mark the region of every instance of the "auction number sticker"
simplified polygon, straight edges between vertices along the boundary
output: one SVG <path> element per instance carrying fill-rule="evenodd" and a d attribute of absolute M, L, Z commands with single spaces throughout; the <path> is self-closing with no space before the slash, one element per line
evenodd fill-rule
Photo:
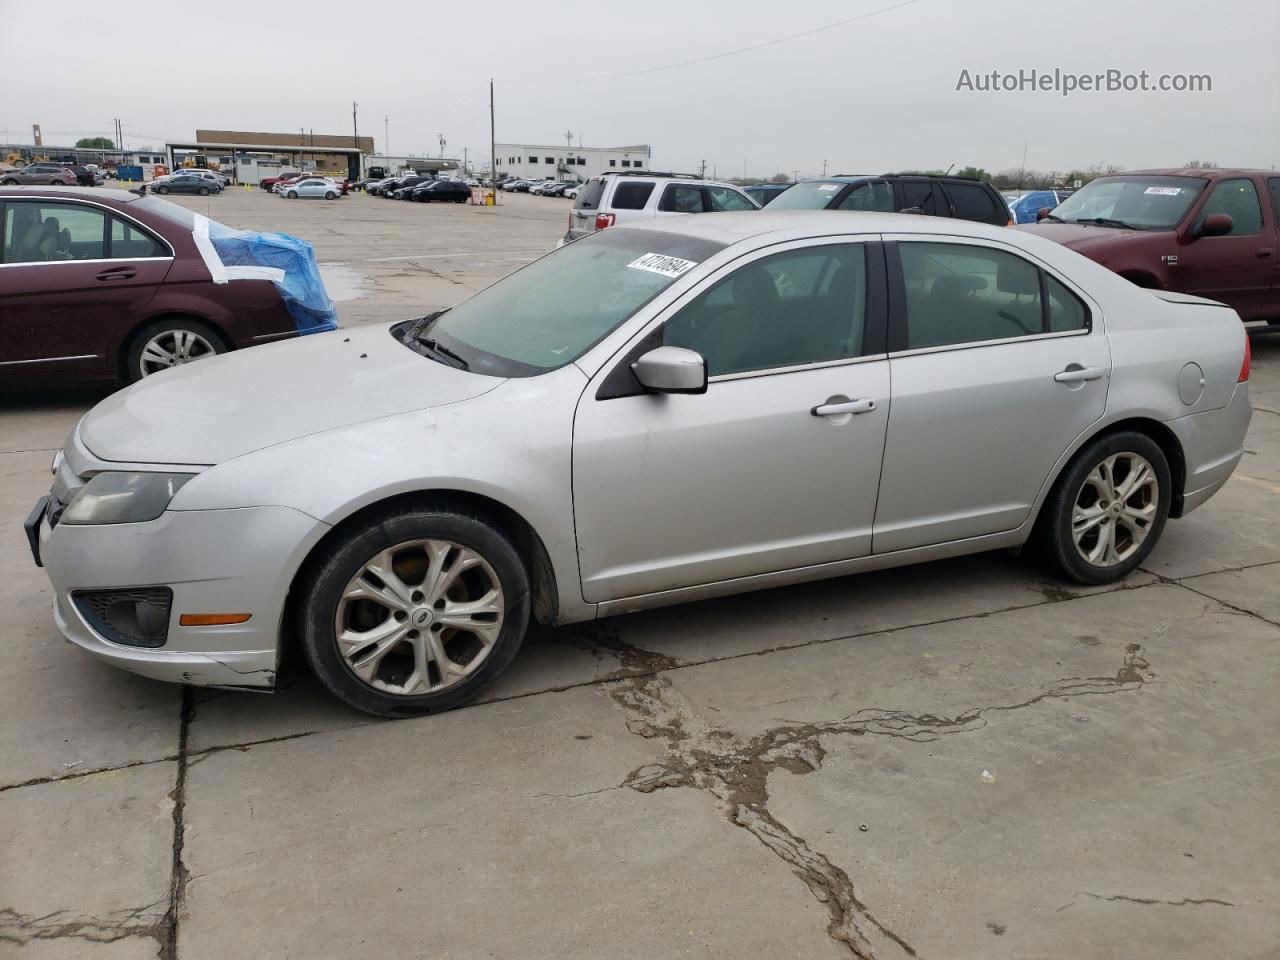
<path fill-rule="evenodd" d="M 1150 195 L 1177 196 L 1182 192 L 1182 188 L 1170 186 L 1149 186 L 1144 190 L 1144 194 Z"/>
<path fill-rule="evenodd" d="M 672 278 L 677 278 L 697 265 L 696 262 L 670 256 L 653 253 L 646 253 L 627 265 L 630 268 L 655 273 Z"/>

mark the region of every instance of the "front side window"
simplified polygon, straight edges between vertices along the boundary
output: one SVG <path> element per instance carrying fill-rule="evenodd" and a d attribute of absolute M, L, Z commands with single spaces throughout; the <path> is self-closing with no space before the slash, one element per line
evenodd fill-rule
<path fill-rule="evenodd" d="M 622 182 L 617 185 L 610 206 L 615 209 L 640 210 L 644 208 L 654 188 L 654 182 Z"/>
<path fill-rule="evenodd" d="M 779 253 L 742 266 L 692 301 L 664 326 L 662 343 L 694 350 L 705 358 L 710 376 L 747 372 L 852 358 L 860 355 L 865 314 L 866 292 L 865 246 L 860 244 L 834 244 Z"/>
<path fill-rule="evenodd" d="M 1042 302 L 1040 269 L 1019 256 L 1003 251 L 974 245 L 904 242 L 898 244 L 906 297 L 907 349 L 963 344 L 1088 328 L 1088 315 L 1082 303 L 1054 279 L 1045 276 L 1049 303 Z"/>
<path fill-rule="evenodd" d="M 1201 211 L 1198 222 L 1202 223 L 1204 219 L 1211 214 L 1225 214 L 1231 216 L 1233 223 L 1232 229 L 1227 235 L 1254 235 L 1261 232 L 1262 217 L 1257 190 L 1251 179 L 1240 178 L 1222 181 L 1214 187 Z"/>
<path fill-rule="evenodd" d="M 717 187 L 713 186 L 706 188 L 706 194 L 709 201 L 711 210 L 719 212 L 753 210 L 757 208 L 747 198 L 735 190 L 724 187 Z"/>
<path fill-rule="evenodd" d="M 106 214 L 97 208 L 78 204 L 18 202 L 10 204 L 4 251 L 4 262 L 46 262 L 105 259 L 105 238 Z"/>
<path fill-rule="evenodd" d="M 571 363 L 688 271 L 724 247 L 719 243 L 657 231 L 603 230 L 549 254 L 468 299 L 410 337 L 411 320 L 392 329 L 402 342 L 444 362 L 490 376 L 519 377 L 534 376 Z M 437 344 L 435 351 L 425 341 Z"/>
<path fill-rule="evenodd" d="M 837 209 L 859 211 L 893 212 L 893 198 L 891 185 L 883 181 L 856 185 L 840 203 Z"/>
<path fill-rule="evenodd" d="M 705 211 L 703 192 L 701 187 L 675 184 L 666 186 L 662 199 L 660 209 L 667 212 L 684 213 L 700 213 Z"/>

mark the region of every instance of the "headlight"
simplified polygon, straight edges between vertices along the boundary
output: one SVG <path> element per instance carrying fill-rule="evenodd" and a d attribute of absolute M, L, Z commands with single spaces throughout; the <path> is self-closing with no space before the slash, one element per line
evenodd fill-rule
<path fill-rule="evenodd" d="M 195 474 L 158 473 L 106 472 L 94 476 L 81 490 L 63 512 L 59 522 L 73 524 L 109 524 L 143 522 L 159 517 L 177 492 Z"/>

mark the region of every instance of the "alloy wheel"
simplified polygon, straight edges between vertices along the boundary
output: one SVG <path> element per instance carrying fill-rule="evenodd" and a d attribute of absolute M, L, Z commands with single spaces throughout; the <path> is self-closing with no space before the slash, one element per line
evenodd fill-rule
<path fill-rule="evenodd" d="M 1129 452 L 1107 456 L 1087 474 L 1074 500 L 1072 512 L 1072 537 L 1077 551 L 1086 562 L 1099 568 L 1120 565 L 1142 547 L 1158 517 L 1160 492 L 1157 473 L 1150 462 L 1138 454 Z"/>
<path fill-rule="evenodd" d="M 364 564 L 342 591 L 335 613 L 335 634 L 339 652 L 349 670 L 364 683 L 384 693 L 407 696 L 441 692 L 462 682 L 487 660 L 499 638 L 504 620 L 504 596 L 497 574 L 489 562 L 473 549 L 448 540 L 411 540 L 383 550 Z"/>
<path fill-rule="evenodd" d="M 214 355 L 218 352 L 207 338 L 196 332 L 184 329 L 160 331 L 144 345 L 139 358 L 140 373 L 144 377 L 169 368 Z"/>

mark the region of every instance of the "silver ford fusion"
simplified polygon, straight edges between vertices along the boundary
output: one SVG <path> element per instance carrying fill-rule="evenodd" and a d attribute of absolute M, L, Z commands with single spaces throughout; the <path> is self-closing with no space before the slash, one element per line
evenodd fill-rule
<path fill-rule="evenodd" d="M 147 676 L 193 684 L 271 688 L 283 645 L 296 642 L 322 684 L 353 707 L 386 717 L 439 711 L 471 699 L 512 661 L 531 620 L 559 625 L 672 603 L 1031 543 L 1067 577 L 1092 585 L 1122 579 L 1150 553 L 1169 517 L 1181 517 L 1217 492 L 1237 465 L 1250 416 L 1248 339 L 1235 312 L 1205 299 L 1140 289 L 1082 256 L 1039 237 L 958 220 L 857 213 L 761 213 L 672 218 L 608 230 L 555 251 L 447 312 L 225 355 L 151 377 L 105 400 L 83 418 L 54 462 L 54 486 L 27 520 L 33 550 L 55 586 L 54 621 L 71 641 L 110 663 Z"/>

